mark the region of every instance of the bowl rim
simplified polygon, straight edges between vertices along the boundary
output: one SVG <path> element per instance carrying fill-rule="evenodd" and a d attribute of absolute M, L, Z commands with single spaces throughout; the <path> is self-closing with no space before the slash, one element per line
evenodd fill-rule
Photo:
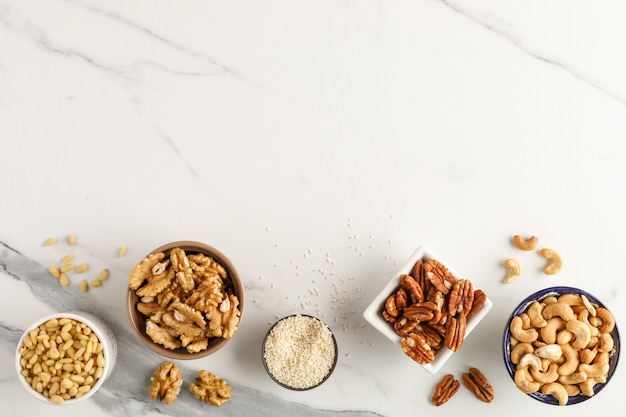
<path fill-rule="evenodd" d="M 400 286 L 399 282 L 399 278 L 401 274 L 410 272 L 415 264 L 420 259 L 430 259 L 435 260 L 443 264 L 455 278 L 459 279 L 463 278 L 448 262 L 444 260 L 429 248 L 423 245 L 419 245 L 414 251 L 404 264 L 395 271 L 392 276 L 384 287 L 366 308 L 363 313 L 363 317 L 377 330 L 389 339 L 390 341 L 399 346 L 401 338 L 382 316 L 382 308 L 386 299 L 392 292 L 396 288 Z M 440 369 L 455 352 L 451 350 L 444 345 L 437 352 L 433 361 L 427 364 L 419 364 L 411 359 L 400 350 L 407 359 L 419 365 L 431 374 L 436 374 Z M 483 307 L 473 316 L 467 321 L 465 339 L 466 340 L 474 329 L 480 323 L 493 307 L 493 303 L 487 296 Z"/>
<path fill-rule="evenodd" d="M 181 248 L 187 253 L 203 253 L 214 258 L 219 263 L 228 271 L 229 277 L 233 285 L 233 289 L 239 300 L 239 309 L 240 313 L 238 329 L 235 333 L 239 330 L 243 316 L 245 303 L 245 294 L 243 282 L 236 268 L 232 262 L 223 252 L 212 246 L 202 242 L 191 240 L 181 240 L 170 242 L 159 246 L 142 257 L 135 265 L 148 256 L 153 253 L 162 252 L 168 255 L 173 248 Z M 138 338 L 143 344 L 154 352 L 167 358 L 179 360 L 191 360 L 203 358 L 212 354 L 219 350 L 232 339 L 216 338 L 217 340 L 210 344 L 207 349 L 194 353 L 190 353 L 183 347 L 173 350 L 168 349 L 153 342 L 145 333 L 145 321 L 142 323 L 134 319 L 135 303 L 139 298 L 134 291 L 126 286 L 126 314 L 129 321 Z M 142 315 L 138 311 L 137 316 Z"/>
<path fill-rule="evenodd" d="M 48 314 L 32 322 L 23 333 L 18 342 L 16 349 L 15 362 L 18 379 L 24 388 L 37 399 L 47 404 L 55 406 L 65 406 L 75 404 L 85 400 L 89 398 L 97 392 L 111 373 L 115 365 L 117 357 L 117 346 L 114 334 L 105 322 L 94 314 L 86 311 L 68 311 Z M 48 320 L 66 318 L 72 319 L 80 322 L 86 324 L 97 337 L 102 344 L 105 360 L 105 365 L 102 375 L 88 392 L 78 398 L 73 398 L 65 401 L 61 404 L 54 403 L 51 399 L 34 390 L 31 385 L 27 383 L 21 373 L 23 368 L 20 363 L 21 355 L 21 347 L 25 339 L 31 331 L 48 321 Z"/>
<path fill-rule="evenodd" d="M 335 370 L 338 360 L 338 344 L 333 331 L 324 321 L 319 318 L 309 314 L 299 313 L 295 313 L 284 316 L 273 323 L 265 334 L 261 346 L 261 356 L 263 367 L 270 378 L 276 383 L 284 388 L 294 391 L 307 391 L 312 389 L 318 387 L 328 380 Z M 269 369 L 265 357 L 265 348 L 267 340 L 272 330 L 280 323 L 287 319 L 298 316 L 307 317 L 316 320 L 326 327 L 330 332 L 333 342 L 335 355 L 332 365 L 327 374 L 316 384 L 308 387 L 300 388 L 290 386 L 276 379 Z"/>
<path fill-rule="evenodd" d="M 501 346 L 505 367 L 510 377 L 514 380 L 515 367 L 510 361 L 510 324 L 513 318 L 522 313 L 536 300 L 541 300 L 552 295 L 560 295 L 570 293 L 575 293 L 584 295 L 593 303 L 606 309 L 613 314 L 607 306 L 595 296 L 583 289 L 567 286 L 552 286 L 534 292 L 523 299 L 513 310 L 507 320 L 504 328 Z M 572 405 L 580 403 L 595 397 L 609 382 L 616 370 L 620 354 L 620 341 L 617 322 L 611 334 L 613 338 L 616 351 L 614 355 L 609 358 L 609 372 L 605 383 L 599 383 L 594 386 L 594 396 L 589 396 L 579 394 L 569 397 L 566 405 Z M 545 395 L 540 392 L 526 394 L 526 395 L 544 404 L 559 405 L 558 401 L 551 395 Z"/>

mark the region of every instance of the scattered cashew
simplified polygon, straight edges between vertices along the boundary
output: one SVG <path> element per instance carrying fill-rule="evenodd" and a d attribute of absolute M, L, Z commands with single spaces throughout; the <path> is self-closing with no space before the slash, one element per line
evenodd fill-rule
<path fill-rule="evenodd" d="M 542 385 L 541 392 L 545 395 L 552 395 L 558 401 L 560 406 L 566 405 L 569 397 L 568 392 L 562 384 L 556 382 L 552 382 Z"/>
<path fill-rule="evenodd" d="M 548 320 L 554 317 L 560 317 L 567 322 L 574 319 L 575 315 L 572 309 L 569 305 L 562 302 L 557 302 L 546 306 L 543 310 L 542 314 L 545 319 Z"/>
<path fill-rule="evenodd" d="M 573 333 L 575 337 L 573 342 L 571 344 L 573 348 L 578 349 L 582 349 L 586 347 L 589 343 L 591 338 L 591 333 L 587 324 L 580 321 L 574 319 L 566 322 L 566 329 Z"/>
<path fill-rule="evenodd" d="M 538 238 L 535 236 L 531 236 L 528 240 L 524 240 L 520 235 L 514 235 L 512 239 L 513 243 L 515 247 L 521 250 L 527 251 L 534 250 L 537 246 L 538 242 Z"/>
<path fill-rule="evenodd" d="M 542 328 L 547 326 L 547 322 L 543 316 L 543 309 L 545 308 L 545 304 L 537 301 L 534 301 L 528 309 L 528 316 L 530 317 L 531 323 L 534 327 L 538 328 Z"/>
<path fill-rule="evenodd" d="M 504 283 L 509 283 L 513 282 L 516 278 L 520 276 L 522 272 L 521 264 L 515 259 L 507 259 L 504 261 L 504 265 L 507 269 L 507 274 L 503 280 Z"/>
<path fill-rule="evenodd" d="M 544 267 L 544 273 L 548 275 L 552 275 L 556 274 L 561 270 L 562 266 L 562 260 L 558 252 L 552 249 L 547 248 L 543 248 L 538 252 L 543 256 L 550 262 Z"/>
<path fill-rule="evenodd" d="M 525 342 L 530 343 L 534 342 L 539 337 L 537 330 L 533 328 L 527 329 L 523 329 L 523 322 L 521 317 L 517 316 L 511 320 L 510 329 L 512 336 L 516 339 L 521 342 Z"/>

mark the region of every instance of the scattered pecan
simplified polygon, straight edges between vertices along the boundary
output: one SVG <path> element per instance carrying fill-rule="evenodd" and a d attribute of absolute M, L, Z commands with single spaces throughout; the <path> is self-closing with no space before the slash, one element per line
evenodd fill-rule
<path fill-rule="evenodd" d="M 453 374 L 446 374 L 441 380 L 435 387 L 435 391 L 431 398 L 431 403 L 436 406 L 440 406 L 445 403 L 453 396 L 456 394 L 460 387 L 460 382 L 454 378 Z"/>
<path fill-rule="evenodd" d="M 470 367 L 468 372 L 462 374 L 462 379 L 464 384 L 468 389 L 474 393 L 476 397 L 485 402 L 490 403 L 494 398 L 494 392 L 493 388 L 488 381 L 481 371 L 474 367 Z"/>

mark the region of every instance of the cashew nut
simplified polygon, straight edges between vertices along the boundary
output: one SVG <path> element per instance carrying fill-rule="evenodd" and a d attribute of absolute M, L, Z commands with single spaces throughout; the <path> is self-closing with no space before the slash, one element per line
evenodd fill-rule
<path fill-rule="evenodd" d="M 600 377 L 608 373 L 609 369 L 609 365 L 608 362 L 599 362 L 601 363 L 587 364 L 580 364 L 578 368 L 580 372 L 585 372 L 588 377 L 595 378 Z"/>
<path fill-rule="evenodd" d="M 548 383 L 542 386 L 541 391 L 544 395 L 552 395 L 558 402 L 560 406 L 566 405 L 569 397 L 567 391 L 563 385 L 556 382 Z"/>
<path fill-rule="evenodd" d="M 548 325 L 541 329 L 541 336 L 543 341 L 547 344 L 552 344 L 556 342 L 556 335 L 558 330 L 565 329 L 565 321 L 559 317 L 555 317 L 548 320 Z"/>
<path fill-rule="evenodd" d="M 527 251 L 534 250 L 537 246 L 538 242 L 538 238 L 535 236 L 531 236 L 528 240 L 524 240 L 520 235 L 514 235 L 512 239 L 513 243 L 515 247 L 521 250 Z"/>
<path fill-rule="evenodd" d="M 539 328 L 545 327 L 547 325 L 547 321 L 545 319 L 542 314 L 544 307 L 545 309 L 545 304 L 541 303 L 535 300 L 528 309 L 528 315 L 530 318 L 531 323 L 534 327 Z"/>
<path fill-rule="evenodd" d="M 530 372 L 532 376 L 537 382 L 544 383 L 550 383 L 555 381 L 559 378 L 558 369 L 559 365 L 555 363 L 551 363 L 545 373 L 540 370 L 530 367 Z"/>
<path fill-rule="evenodd" d="M 563 375 L 558 378 L 559 382 L 565 385 L 571 385 L 578 384 L 585 381 L 588 377 L 586 373 L 582 372 L 577 372 L 570 375 Z"/>
<path fill-rule="evenodd" d="M 542 313 L 544 318 L 548 320 L 554 317 L 560 317 L 567 322 L 574 319 L 575 315 L 572 309 L 569 305 L 562 302 L 557 302 L 548 305 L 544 308 Z"/>
<path fill-rule="evenodd" d="M 614 340 L 610 334 L 608 333 L 601 333 L 599 338 L 599 342 L 598 351 L 601 352 L 609 352 L 613 350 L 614 346 Z"/>
<path fill-rule="evenodd" d="M 573 348 L 578 349 L 582 349 L 586 347 L 589 343 L 591 339 L 591 333 L 587 324 L 583 322 L 574 319 L 566 322 L 566 329 L 573 333 L 575 337 L 573 342 L 571 344 Z"/>
<path fill-rule="evenodd" d="M 561 270 L 562 266 L 562 260 L 558 252 L 552 249 L 547 248 L 543 248 L 538 252 L 543 256 L 550 262 L 544 267 L 544 273 L 548 275 L 552 275 L 556 274 Z"/>
<path fill-rule="evenodd" d="M 580 361 L 579 358 L 578 351 L 569 344 L 561 346 L 563 353 L 567 361 L 559 367 L 558 372 L 561 375 L 570 375 L 574 373 L 578 369 Z"/>
<path fill-rule="evenodd" d="M 569 396 L 575 396 L 579 394 L 581 390 L 580 389 L 578 385 L 572 384 L 566 384 L 562 383 L 568 393 Z"/>
<path fill-rule="evenodd" d="M 561 347 L 557 344 L 550 344 L 540 347 L 535 350 L 535 353 L 538 357 L 543 358 L 550 359 L 551 361 L 555 361 L 559 359 L 562 355 L 562 351 Z"/>
<path fill-rule="evenodd" d="M 591 315 L 595 317 L 597 313 L 595 307 L 590 301 L 584 294 L 580 294 L 582 295 L 580 296 L 582 300 L 584 305 Z"/>
<path fill-rule="evenodd" d="M 513 349 L 510 354 L 510 358 L 512 363 L 516 365 L 518 364 L 521 358 L 525 354 L 532 353 L 534 350 L 533 346 L 529 343 L 523 342 L 525 343 L 518 343 Z"/>
<path fill-rule="evenodd" d="M 523 392 L 528 394 L 536 392 L 541 388 L 542 384 L 538 382 L 533 380 L 527 369 L 522 367 L 517 369 L 514 376 L 514 381 L 517 387 Z"/>
<path fill-rule="evenodd" d="M 510 283 L 514 281 L 517 277 L 521 275 L 522 271 L 521 263 L 515 259 L 507 259 L 504 261 L 504 265 L 507 269 L 507 274 L 503 280 L 504 283 Z"/>
<path fill-rule="evenodd" d="M 543 368 L 541 359 L 536 355 L 532 353 L 527 353 L 522 356 L 519 361 L 518 368 L 526 368 L 531 367 L 537 370 L 542 370 Z"/>
<path fill-rule="evenodd" d="M 579 357 L 581 363 L 589 364 L 594 360 L 598 353 L 598 351 L 596 348 L 592 349 L 586 349 L 580 350 Z"/>
<path fill-rule="evenodd" d="M 560 345 L 564 344 L 569 343 L 574 339 L 574 335 L 569 330 L 565 329 L 563 329 L 557 333 L 557 336 L 556 343 Z"/>
<path fill-rule="evenodd" d="M 583 305 L 583 301 L 579 295 L 574 293 L 568 293 L 559 296 L 558 301 L 569 305 L 570 306 L 578 306 Z"/>
<path fill-rule="evenodd" d="M 590 397 L 594 395 L 595 394 L 594 390 L 594 386 L 595 386 L 597 382 L 595 378 L 591 377 L 592 378 L 588 378 L 584 381 L 579 384 L 580 389 L 583 394 Z"/>
<path fill-rule="evenodd" d="M 515 316 L 511 321 L 510 326 L 510 330 L 513 337 L 521 342 L 525 342 L 530 343 L 534 342 L 539 337 L 537 330 L 533 328 L 527 329 L 523 329 L 523 322 L 521 317 Z"/>
<path fill-rule="evenodd" d="M 603 324 L 599 327 L 600 333 L 611 333 L 615 326 L 615 321 L 611 313 L 607 309 L 603 308 L 596 308 L 596 316 L 603 320 Z"/>

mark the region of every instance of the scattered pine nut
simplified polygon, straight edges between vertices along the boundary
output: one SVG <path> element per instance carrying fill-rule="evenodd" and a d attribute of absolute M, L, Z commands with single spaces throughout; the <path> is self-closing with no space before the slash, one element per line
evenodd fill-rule
<path fill-rule="evenodd" d="M 80 288 L 83 293 L 87 292 L 89 288 L 88 284 L 86 280 L 81 280 L 80 283 Z"/>
<path fill-rule="evenodd" d="M 125 256 L 126 252 L 126 246 L 124 245 L 119 248 L 119 256 L 121 257 Z"/>
<path fill-rule="evenodd" d="M 50 246 L 56 242 L 56 238 L 54 237 L 50 237 L 44 242 L 44 246 Z"/>
<path fill-rule="evenodd" d="M 50 274 L 54 277 L 59 279 L 61 272 L 57 266 L 51 266 L 49 269 Z"/>
<path fill-rule="evenodd" d="M 74 234 L 69 234 L 67 237 L 67 239 L 68 243 L 72 246 L 74 246 L 76 242 L 76 238 Z"/>
<path fill-rule="evenodd" d="M 103 284 L 102 283 L 100 280 L 96 279 L 94 280 L 92 280 L 90 284 L 91 287 L 99 287 Z"/>
<path fill-rule="evenodd" d="M 64 273 L 70 271 L 74 268 L 74 264 L 72 263 L 66 263 L 68 264 L 64 264 L 60 269 L 61 272 Z"/>
<path fill-rule="evenodd" d="M 103 269 L 105 270 L 102 270 L 99 276 L 98 280 L 101 281 L 106 281 L 109 277 L 109 270 L 107 269 Z"/>
<path fill-rule="evenodd" d="M 68 286 L 69 284 L 69 279 L 67 275 L 63 272 L 62 272 L 59 277 L 61 286 Z"/>
<path fill-rule="evenodd" d="M 76 273 L 82 273 L 86 271 L 87 271 L 88 267 L 89 266 L 85 263 L 81 263 L 83 264 L 78 265 L 75 270 Z"/>
<path fill-rule="evenodd" d="M 69 264 L 73 258 L 73 256 L 72 254 L 68 254 L 61 259 L 63 265 L 64 264 Z"/>

